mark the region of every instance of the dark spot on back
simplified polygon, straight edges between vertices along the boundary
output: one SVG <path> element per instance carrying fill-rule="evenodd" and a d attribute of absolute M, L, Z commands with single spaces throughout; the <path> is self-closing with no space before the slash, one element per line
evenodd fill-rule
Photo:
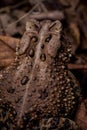
<path fill-rule="evenodd" d="M 32 49 L 29 50 L 29 55 L 31 58 L 34 57 L 34 50 Z"/>
<path fill-rule="evenodd" d="M 29 79 L 28 76 L 24 76 L 21 81 L 21 84 L 24 85 L 28 82 Z"/>
<path fill-rule="evenodd" d="M 40 57 L 41 61 L 45 61 L 46 59 L 46 55 L 44 53 L 40 55 Z"/>
<path fill-rule="evenodd" d="M 10 86 L 7 90 L 8 93 L 13 94 L 15 91 L 15 89 L 11 87 Z"/>

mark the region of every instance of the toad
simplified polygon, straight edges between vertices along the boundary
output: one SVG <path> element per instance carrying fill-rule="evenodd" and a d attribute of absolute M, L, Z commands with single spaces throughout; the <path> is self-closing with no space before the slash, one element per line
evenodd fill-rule
<path fill-rule="evenodd" d="M 21 43 L 17 45 L 16 50 L 16 58 L 14 63 L 5 70 L 1 72 L 0 85 L 0 130 L 77 130 L 79 129 L 75 122 L 70 119 L 73 113 L 74 113 L 78 103 L 80 95 L 80 88 L 78 82 L 71 72 L 68 70 L 67 65 L 71 56 L 71 44 L 68 40 L 63 33 L 62 26 L 61 22 L 57 20 L 53 22 L 49 20 L 46 20 L 42 22 L 39 22 L 35 20 L 30 20 L 26 25 L 26 30 L 20 42 Z"/>

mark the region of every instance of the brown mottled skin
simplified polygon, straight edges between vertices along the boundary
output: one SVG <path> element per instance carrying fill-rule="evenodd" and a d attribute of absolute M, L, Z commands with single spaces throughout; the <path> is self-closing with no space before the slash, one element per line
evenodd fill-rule
<path fill-rule="evenodd" d="M 1 73 L 0 86 L 0 130 L 4 130 L 2 129 L 9 130 L 77 130 L 79 129 L 77 125 L 72 121 L 68 118 L 73 114 L 78 103 L 78 100 L 80 96 L 80 89 L 78 83 L 75 78 L 67 68 L 67 64 L 71 55 L 71 46 L 67 39 L 63 36 L 61 24 L 59 21 L 52 22 L 49 20 L 44 21 L 40 23 L 34 20 L 32 20 L 26 24 L 26 31 L 23 36 L 19 45 L 17 46 L 16 51 L 17 56 L 15 61 L 14 64 Z"/>

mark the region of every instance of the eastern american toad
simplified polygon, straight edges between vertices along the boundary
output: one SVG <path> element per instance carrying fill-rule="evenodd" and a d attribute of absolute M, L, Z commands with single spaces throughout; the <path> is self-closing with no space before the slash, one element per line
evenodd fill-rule
<path fill-rule="evenodd" d="M 69 119 L 75 110 L 77 106 L 80 95 L 80 89 L 78 83 L 75 78 L 72 74 L 67 68 L 67 64 L 69 61 L 71 54 L 71 45 L 67 39 L 63 34 L 62 27 L 60 21 L 51 22 L 50 20 L 46 20 L 40 23 L 34 20 L 32 20 L 26 24 L 26 31 L 23 36 L 19 45 L 17 46 L 16 51 L 17 56 L 15 61 L 14 64 L 1 73 L 0 86 L 0 130 L 78 130 L 78 126 L 72 121 Z"/>

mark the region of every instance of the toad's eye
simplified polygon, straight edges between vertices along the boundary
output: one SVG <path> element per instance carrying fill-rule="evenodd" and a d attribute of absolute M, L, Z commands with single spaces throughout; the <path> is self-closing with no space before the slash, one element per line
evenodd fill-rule
<path fill-rule="evenodd" d="M 48 35 L 50 36 L 46 37 L 45 42 L 49 42 L 51 40 L 52 36 L 53 35 Z"/>

